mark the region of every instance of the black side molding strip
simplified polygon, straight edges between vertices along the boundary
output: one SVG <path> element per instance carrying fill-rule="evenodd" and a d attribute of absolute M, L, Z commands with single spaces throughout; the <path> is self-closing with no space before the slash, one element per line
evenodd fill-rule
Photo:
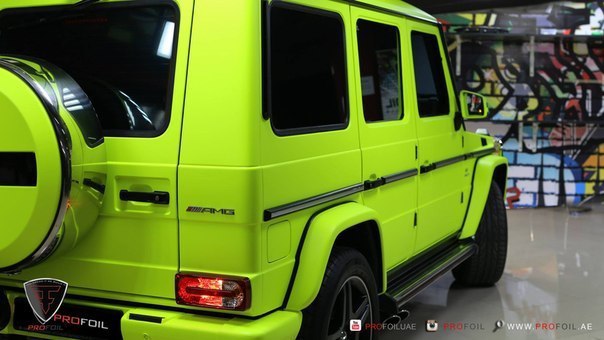
<path fill-rule="evenodd" d="M 384 185 L 416 176 L 418 173 L 418 169 L 414 169 L 386 176 L 370 181 L 366 181 L 362 184 L 355 185 L 316 196 L 298 201 L 273 208 L 268 209 L 264 211 L 264 221 L 269 221 L 273 219 L 306 209 L 348 196 L 360 192 L 374 189 Z"/>
<path fill-rule="evenodd" d="M 374 189 L 382 186 L 388 184 L 405 179 L 416 176 L 418 172 L 417 168 L 412 170 L 410 170 L 390 175 L 379 178 L 375 180 L 369 181 L 369 180 L 364 182 L 364 190 L 366 191 Z"/>
<path fill-rule="evenodd" d="M 495 148 L 490 148 L 488 149 L 469 153 L 464 155 L 458 156 L 440 161 L 427 165 L 420 167 L 420 174 L 424 174 L 435 170 L 441 168 L 451 165 L 473 158 L 478 158 L 494 153 Z"/>
<path fill-rule="evenodd" d="M 352 186 L 337 190 L 331 192 L 305 199 L 273 208 L 268 209 L 264 211 L 264 221 L 267 221 L 286 215 L 303 210 L 335 200 L 346 197 L 353 194 L 361 192 L 365 189 L 362 184 L 358 184 Z"/>
<path fill-rule="evenodd" d="M 466 155 L 468 159 L 471 158 L 480 158 L 486 156 L 495 152 L 495 148 L 494 147 L 488 149 L 470 153 Z"/>
<path fill-rule="evenodd" d="M 440 168 L 455 164 L 459 162 L 460 162 L 464 161 L 468 159 L 467 155 L 461 155 L 463 156 L 459 156 L 451 158 L 441 161 L 435 163 L 435 166 L 436 168 Z"/>
<path fill-rule="evenodd" d="M 414 169 L 403 172 L 386 176 L 383 177 L 385 184 L 389 184 L 398 181 L 413 177 L 418 175 L 418 171 L 417 169 Z"/>
<path fill-rule="evenodd" d="M 427 166 L 420 167 L 420 170 L 414 169 L 386 176 L 380 178 L 333 191 L 327 193 L 268 209 L 264 210 L 264 222 L 269 221 L 273 219 L 287 215 L 339 199 L 343 198 L 350 195 L 364 191 L 372 190 L 387 184 L 413 177 L 422 174 L 472 158 L 479 157 L 493 153 L 495 149 L 492 148 L 455 157 L 434 163 Z"/>

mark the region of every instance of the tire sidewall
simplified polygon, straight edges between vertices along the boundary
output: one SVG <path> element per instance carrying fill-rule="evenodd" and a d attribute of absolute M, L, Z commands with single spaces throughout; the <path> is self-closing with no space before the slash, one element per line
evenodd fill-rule
<path fill-rule="evenodd" d="M 335 248 L 330 259 L 320 292 L 314 302 L 304 312 L 304 318 L 301 331 L 302 339 L 309 340 L 320 340 L 327 334 L 332 312 L 339 293 L 346 281 L 355 276 L 361 279 L 365 285 L 369 293 L 372 320 L 369 319 L 365 322 L 379 323 L 379 303 L 376 282 L 370 267 L 367 261 L 360 252 L 349 248 Z M 372 339 L 377 339 L 376 331 L 372 331 Z M 348 330 L 348 325 L 345 325 L 345 330 Z"/>

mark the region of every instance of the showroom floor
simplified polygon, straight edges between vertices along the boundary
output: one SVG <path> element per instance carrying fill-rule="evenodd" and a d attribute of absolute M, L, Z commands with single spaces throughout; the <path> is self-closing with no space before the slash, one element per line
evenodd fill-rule
<path fill-rule="evenodd" d="M 508 258 L 504 275 L 496 286 L 488 288 L 470 289 L 457 286 L 451 274 L 445 276 L 413 300 L 407 307 L 411 315 L 399 325 L 399 329 L 390 331 L 382 336 L 381 340 L 439 338 L 460 339 L 604 339 L 604 226 L 604 206 L 600 202 L 589 205 L 594 211 L 571 215 L 566 208 L 514 210 L 508 211 L 509 236 Z M 436 320 L 439 328 L 435 333 L 425 332 L 426 320 Z M 502 328 L 493 333 L 497 320 L 503 320 Z M 532 327 L 534 330 L 518 330 L 519 327 Z M 535 330 L 541 328 L 558 328 L 558 330 Z M 414 323 L 417 331 L 408 330 Z"/>

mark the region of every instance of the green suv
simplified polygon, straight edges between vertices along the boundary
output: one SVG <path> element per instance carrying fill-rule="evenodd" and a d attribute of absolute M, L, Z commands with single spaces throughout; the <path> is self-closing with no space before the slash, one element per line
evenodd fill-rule
<path fill-rule="evenodd" d="M 398 0 L 139 0 L 135 1 L 3 0 L 0 11 L 0 333 L 49 338 L 200 339 L 376 339 L 380 334 L 371 326 L 401 312 L 406 302 L 451 268 L 457 281 L 469 285 L 492 285 L 501 277 L 506 259 L 507 225 L 503 197 L 508 165 L 495 138 L 466 132 L 463 119 L 484 119 L 488 112 L 484 98 L 469 92 L 456 93 L 441 27 L 433 17 Z M 34 281 L 39 285 L 33 296 L 28 287 Z"/>

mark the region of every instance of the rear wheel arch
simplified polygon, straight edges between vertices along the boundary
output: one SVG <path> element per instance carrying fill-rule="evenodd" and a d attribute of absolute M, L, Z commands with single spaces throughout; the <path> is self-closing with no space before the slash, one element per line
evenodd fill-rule
<path fill-rule="evenodd" d="M 370 265 L 379 291 L 380 293 L 384 288 L 384 276 L 382 253 L 382 245 L 380 232 L 376 221 L 370 220 L 351 227 L 341 232 L 336 239 L 333 248 L 338 247 L 346 247 L 355 249 L 361 253 L 366 259 Z"/>
<path fill-rule="evenodd" d="M 285 302 L 287 310 L 302 310 L 309 306 L 317 296 L 320 289 L 330 256 L 334 247 L 347 247 L 356 249 L 365 256 L 372 267 L 372 271 L 379 274 L 375 278 L 378 283 L 378 290 L 382 290 L 384 279 L 383 263 L 381 253 L 381 236 L 378 216 L 375 211 L 357 202 L 349 202 L 334 207 L 324 211 L 315 216 L 309 223 L 306 237 L 300 242 L 303 242 L 297 269 L 292 278 L 291 291 Z M 355 236 L 356 232 L 362 235 L 371 235 L 372 239 L 371 246 L 367 245 L 360 248 L 354 246 L 363 243 L 363 238 Z M 380 263 L 378 269 L 374 268 L 374 263 Z"/>

